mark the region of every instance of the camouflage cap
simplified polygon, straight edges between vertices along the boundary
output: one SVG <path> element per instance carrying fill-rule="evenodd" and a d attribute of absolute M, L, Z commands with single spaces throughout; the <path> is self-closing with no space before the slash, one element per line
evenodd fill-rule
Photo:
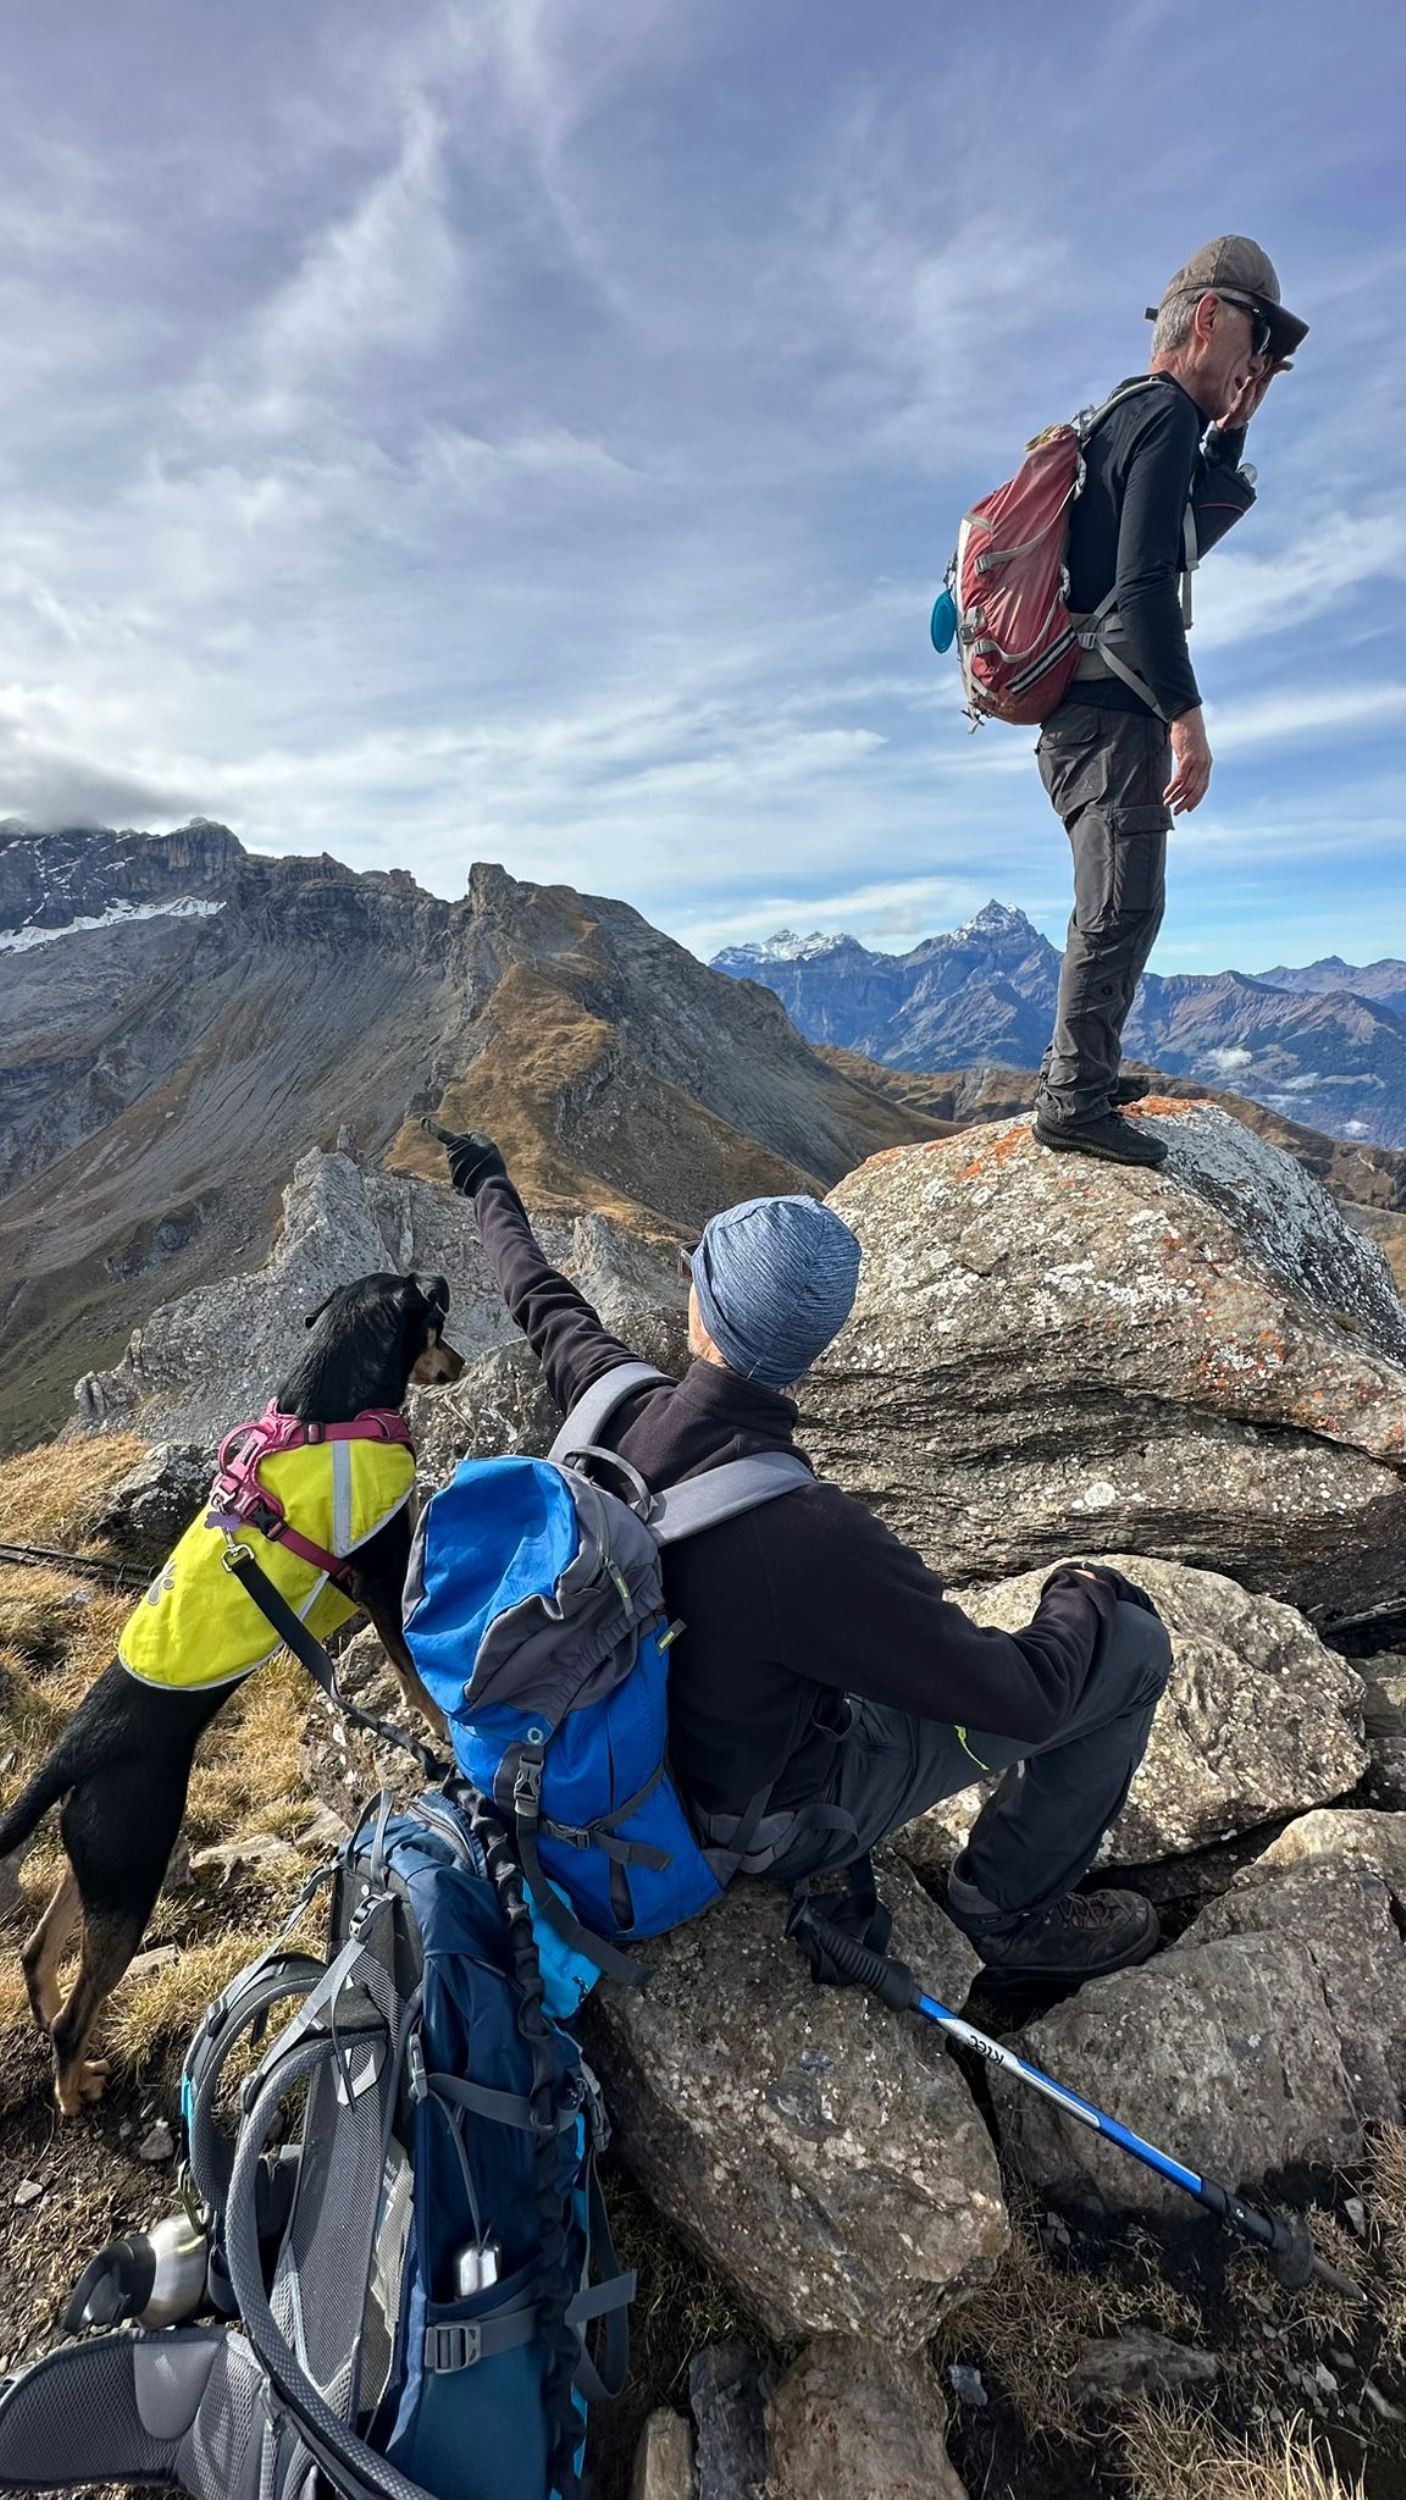
<path fill-rule="evenodd" d="M 1155 320 L 1160 309 L 1173 299 L 1210 292 L 1244 296 L 1252 300 L 1263 313 L 1270 326 L 1270 352 L 1277 361 L 1292 356 L 1307 334 L 1309 325 L 1283 309 L 1277 272 L 1261 246 L 1245 236 L 1225 235 L 1203 247 L 1174 276 L 1164 290 L 1160 307 L 1148 307 L 1147 318 Z"/>

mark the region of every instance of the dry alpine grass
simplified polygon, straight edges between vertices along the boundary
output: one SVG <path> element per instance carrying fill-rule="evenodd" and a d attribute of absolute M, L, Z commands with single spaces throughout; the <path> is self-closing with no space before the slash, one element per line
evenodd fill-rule
<path fill-rule="evenodd" d="M 1194 2306 L 1163 2274 L 1154 2242 L 1135 2226 L 1129 2228 L 1121 2271 L 1092 2273 L 1056 2265 L 1043 2252 L 1029 2207 L 1018 2196 L 1010 2198 L 1011 2238 L 988 2283 L 955 2312 L 940 2332 L 937 2348 L 942 2359 L 974 2351 L 999 2382 L 1032 2439 L 1078 2443 L 1089 2436 L 1071 2389 L 1072 2372 L 1086 2342 L 1143 2327 L 1170 2337 L 1199 2342 L 1202 2322 Z"/>
<path fill-rule="evenodd" d="M 116 1435 L 42 1445 L 0 1460 L 0 1542 L 25 1542 L 73 1548 L 81 1545 L 106 1495 L 145 1456 L 146 1444 L 136 1435 Z"/>
<path fill-rule="evenodd" d="M 1272 2441 L 1233 2437 L 1183 2403 L 1144 2402 L 1134 2407 L 1121 2427 L 1121 2465 L 1132 2500 L 1366 2500 L 1362 2483 L 1346 2479 L 1300 2417 Z"/>

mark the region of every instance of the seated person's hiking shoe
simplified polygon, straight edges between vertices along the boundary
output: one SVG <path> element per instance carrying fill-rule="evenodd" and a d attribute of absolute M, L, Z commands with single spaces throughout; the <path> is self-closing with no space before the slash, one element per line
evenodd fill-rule
<path fill-rule="evenodd" d="M 1112 1110 L 1099 1117 L 1075 1123 L 1058 1123 L 1037 1110 L 1032 1126 L 1035 1139 L 1052 1151 L 1080 1153 L 1112 1162 L 1155 1168 L 1164 1162 L 1167 1155 L 1166 1142 Z"/>
<path fill-rule="evenodd" d="M 960 1873 L 960 1858 L 949 1875 L 947 1907 L 949 1916 L 978 1952 L 986 1969 L 1003 1976 L 1073 1984 L 1137 1964 L 1150 1956 L 1161 1940 L 1160 1922 L 1153 1904 L 1137 1893 L 1108 1889 L 1087 1894 L 1073 1893 L 1047 1910 L 1017 1919 L 994 1908 L 974 1884 Z"/>

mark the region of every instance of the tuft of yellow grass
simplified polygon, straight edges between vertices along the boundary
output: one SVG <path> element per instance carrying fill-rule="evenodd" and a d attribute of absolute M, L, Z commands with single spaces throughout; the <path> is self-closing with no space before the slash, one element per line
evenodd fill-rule
<path fill-rule="evenodd" d="M 0 1460 L 0 1542 L 29 1542 L 86 1550 L 83 1542 L 109 1491 L 145 1456 L 148 1444 L 138 1436 L 127 1434 L 45 1444 Z"/>
<path fill-rule="evenodd" d="M 1130 2500 L 1365 2500 L 1365 2486 L 1356 2478 L 1346 2480 L 1302 2416 L 1271 2441 L 1232 2437 L 1182 2401 L 1143 2401 L 1132 2407 L 1120 2428 L 1122 2466 L 1130 2487 Z"/>
<path fill-rule="evenodd" d="M 1071 2388 L 1072 2373 L 1085 2342 L 1143 2327 L 1173 2338 L 1200 2341 L 1203 2324 L 1194 2305 L 1165 2278 L 1152 2238 L 1133 2225 L 1126 2234 L 1126 2272 L 1085 2273 L 1052 2264 L 1040 2245 L 1028 2203 L 1017 2195 L 1010 2202 L 1012 2234 L 988 2282 L 949 2316 L 938 2333 L 938 2353 L 945 2356 L 975 2348 L 1000 2383 L 1031 2437 L 1079 2441 L 1088 2436 Z"/>
<path fill-rule="evenodd" d="M 269 1926 L 240 1926 L 183 1950 L 177 1961 L 151 1972 L 115 1993 L 102 2026 L 104 2039 L 117 2058 L 141 2078 L 169 2062 L 172 2081 L 194 2031 L 214 1998 L 270 1942 Z"/>

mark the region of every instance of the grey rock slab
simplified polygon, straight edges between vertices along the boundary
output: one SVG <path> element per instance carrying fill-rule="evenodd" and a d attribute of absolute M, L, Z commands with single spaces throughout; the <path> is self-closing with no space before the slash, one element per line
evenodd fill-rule
<path fill-rule="evenodd" d="M 853 1317 L 804 1386 L 804 1437 L 812 1456 L 954 1580 L 1002 1578 L 1073 1551 L 1131 1551 L 1227 1570 L 1257 1588 L 1316 1609 L 1348 1611 L 1399 1588 L 1406 1529 L 1406 1316 L 1380 1249 L 1358 1233 L 1303 1167 L 1216 1106 L 1155 1098 L 1149 1123 L 1170 1149 L 1160 1172 L 1048 1155 L 1020 1121 L 876 1156 L 840 1184 L 829 1201 L 857 1230 L 866 1253 Z"/>
<path fill-rule="evenodd" d="M 1207 1941 L 1236 1935 L 1259 1940 L 1266 1965 L 1272 1969 L 1281 1941 L 1306 1955 L 1320 1983 L 1345 2069 L 1353 2112 L 1360 2121 L 1399 2121 L 1406 2084 L 1406 1951 L 1396 1921 L 1392 1889 L 1380 1870 L 1362 1858 L 1325 1858 L 1272 1874 L 1261 1867 L 1255 1880 L 1238 1882 L 1205 1909 L 1184 1934 L 1179 1951 L 1192 1954 Z"/>
<path fill-rule="evenodd" d="M 93 1524 L 94 1533 L 108 1539 L 122 1549 L 158 1561 L 183 1532 L 208 1495 L 216 1454 L 197 1443 L 166 1441 L 153 1446 L 132 1471 L 113 1486 Z"/>
<path fill-rule="evenodd" d="M 639 2440 L 633 2464 L 629 2500 L 696 2500 L 697 2486 L 693 2460 L 693 2439 L 687 2420 L 666 2408 L 649 2414 Z"/>
<path fill-rule="evenodd" d="M 1017 2036 L 1016 2045 L 1035 2064 L 1193 2169 L 1233 2187 L 1251 2187 L 1269 2172 L 1296 2162 L 1329 2169 L 1361 2159 L 1366 2144 L 1362 2119 L 1319 1971 L 1306 1944 L 1285 1933 L 1230 1934 L 1168 1951 L 1142 1967 L 1094 1981 Z M 1003 2148 L 1016 2169 L 1041 2191 L 1066 2201 L 1166 2213 L 1188 2210 L 1185 2195 L 1028 2089 L 992 2072 L 993 2103 Z"/>
<path fill-rule="evenodd" d="M 690 2399 L 697 2430 L 696 2459 L 697 2500 L 766 2500 L 767 2458 L 765 2398 L 769 2369 L 746 2343 L 738 2340 L 706 2347 L 691 2362 L 689 2376 Z"/>
<path fill-rule="evenodd" d="M 1154 2331 L 1137 2329 L 1117 2337 L 1086 2341 L 1073 2368 L 1072 2383 L 1079 2400 L 1104 2402 L 1133 2399 L 1149 2395 L 1174 2395 L 1190 2387 L 1210 2385 L 1218 2378 L 1219 2365 L 1214 2354 L 1192 2348 Z"/>
<path fill-rule="evenodd" d="M 506 1455 L 544 1456 L 563 1419 L 549 1395 L 538 1362 L 522 1340 L 488 1350 L 469 1362 L 460 1380 L 444 1389 L 414 1391 L 407 1410 L 417 1446 L 421 1484 L 431 1490 L 449 1480 L 460 1461 Z M 620 1328 L 637 1357 L 677 1377 L 688 1364 L 686 1311 L 643 1300 L 616 1312 L 611 1324 Z"/>
<path fill-rule="evenodd" d="M 154 2123 L 143 2137 L 137 2148 L 137 2157 L 144 2162 L 155 2164 L 171 2160 L 175 2147 L 173 2132 L 169 2123 L 162 2117 Z"/>
<path fill-rule="evenodd" d="M 1127 1554 L 1106 1557 L 1151 1594 L 1173 1638 L 1174 1664 L 1128 1804 L 1103 1853 L 1109 1862 L 1137 1865 L 1204 1847 L 1283 1815 L 1340 1797 L 1355 1787 L 1370 1759 L 1362 1734 L 1363 1681 L 1354 1668 L 1325 1646 L 1305 1617 L 1278 1601 L 1248 1592 L 1223 1575 Z M 991 1782 L 942 1802 L 904 1832 L 896 1845 L 909 1862 L 926 1868 L 947 1864 L 965 1841 Z M 951 1592 L 978 1622 L 1015 1632 L 1032 1620 L 1046 1574 L 1043 1570 Z"/>
<path fill-rule="evenodd" d="M 905 2351 L 921 2345 L 955 2295 L 984 2280 L 1007 2235 L 993 2146 L 962 2078 L 930 2028 L 895 2016 L 860 1991 L 819 1989 L 783 1932 L 786 1904 L 779 1890 L 743 1881 L 709 1915 L 640 1951 L 647 1982 L 639 1991 L 602 1988 L 583 2014 L 588 2051 L 600 2074 L 622 2156 L 647 2194 L 726 2276 L 769 2333 L 782 2342 L 828 2332 L 872 2334 Z M 961 1993 L 972 1958 L 905 1869 L 888 1868 L 883 1888 L 896 1913 L 894 1950 L 933 1983 Z"/>
<path fill-rule="evenodd" d="M 967 2500 L 966 2488 L 951 2463 L 945 2446 L 946 2408 L 936 2374 L 925 2359 L 893 2352 L 873 2341 L 835 2335 L 814 2341 L 793 2364 L 766 2407 L 772 2469 L 768 2500 Z"/>
<path fill-rule="evenodd" d="M 1187 1929 L 1176 1947 L 1142 1968 L 1093 1984 L 1028 2030 L 1021 2043 L 1035 2062 L 1184 2161 L 1235 2186 L 1247 2186 L 1288 2163 L 1328 2165 L 1360 2159 L 1371 2125 L 1400 2121 L 1406 2096 L 1406 1951 L 1400 1922 L 1406 1891 L 1406 1816 L 1346 1810 L 1311 1814 L 1288 1826 Z M 1077 2193 L 1094 2188 L 1113 2206 L 1174 2206 L 1179 2200 L 1138 2166 L 999 2078 L 992 2079 L 1003 2141 L 1020 2167 L 1050 2190 Z"/>

